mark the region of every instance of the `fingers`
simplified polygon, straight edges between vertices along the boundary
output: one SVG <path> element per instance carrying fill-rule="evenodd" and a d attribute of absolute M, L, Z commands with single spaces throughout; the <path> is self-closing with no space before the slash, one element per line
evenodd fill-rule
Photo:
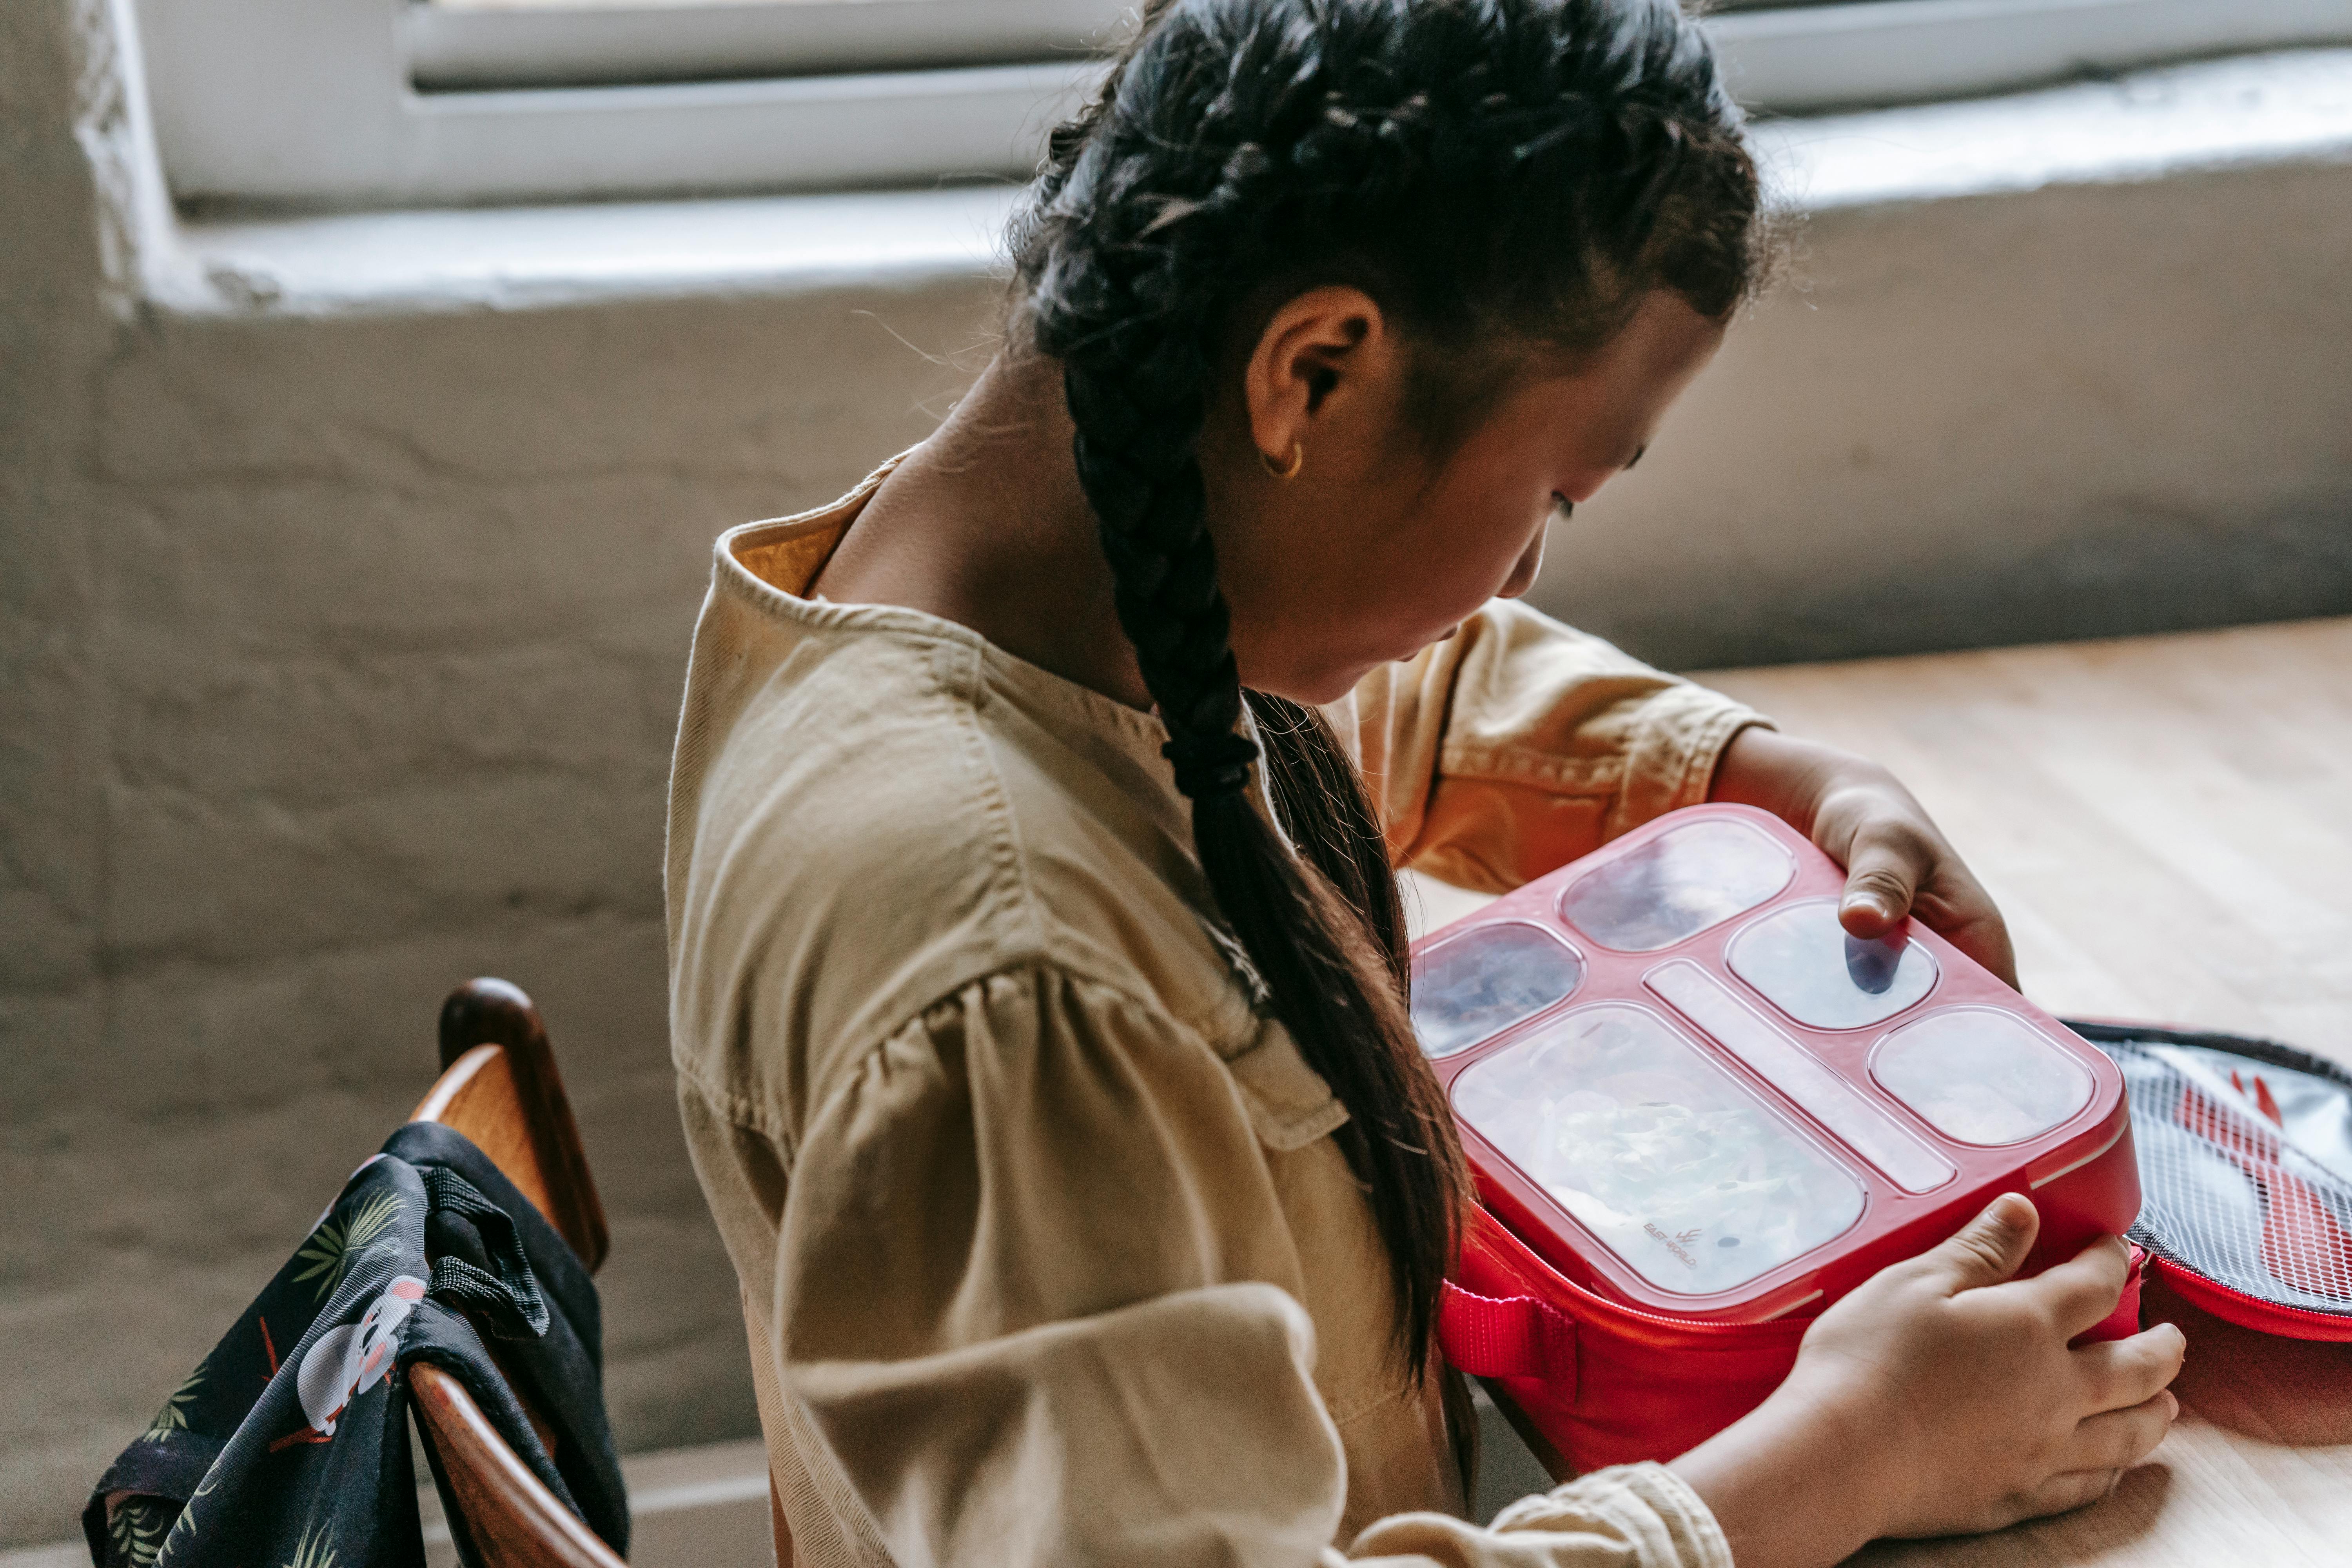
<path fill-rule="evenodd" d="M 2018 1518 L 2035 1518 L 2067 1511 L 2110 1496 L 2125 1472 L 2148 1458 L 2161 1443 L 2179 1414 L 2179 1401 L 2168 1392 L 2159 1392 L 2137 1405 L 2091 1416 L 2080 1423 L 2057 1458 L 2061 1469 L 2019 1500 Z"/>
<path fill-rule="evenodd" d="M 1868 941 L 1888 935 L 1907 913 L 1919 920 L 2011 987 L 2018 985 L 2014 949 L 2003 918 L 1988 892 L 1906 794 L 1900 799 L 1901 809 L 1870 816 L 1856 826 L 1843 855 L 1849 874 L 1839 909 L 1841 923 L 1849 935 Z"/>
<path fill-rule="evenodd" d="M 2012 989 L 2020 987 L 2014 947 L 2004 920 L 1989 894 L 1956 860 L 1951 860 L 1916 895 L 1913 914 Z"/>
<path fill-rule="evenodd" d="M 2115 1310 L 2129 1275 L 2129 1247 L 2121 1237 L 2108 1237 L 2090 1245 L 2068 1261 L 2049 1268 L 2034 1279 L 2021 1283 L 2017 1289 L 2031 1294 L 2068 1340 L 2102 1321 Z"/>
<path fill-rule="evenodd" d="M 2095 1412 L 2128 1409 L 2152 1398 L 2169 1384 L 2180 1370 L 2185 1353 L 2185 1337 L 2177 1326 L 2167 1322 L 2123 1340 L 2084 1346 L 2071 1353 L 2084 1380 L 2086 1391 Z"/>
<path fill-rule="evenodd" d="M 2038 1215 L 2030 1201 L 2017 1193 L 2002 1194 L 1976 1218 L 1950 1238 L 1923 1256 L 1926 1262 L 1943 1277 L 1953 1292 L 2000 1283 L 2014 1275 L 2031 1249 L 2038 1229 Z"/>
<path fill-rule="evenodd" d="M 2016 1519 L 2036 1518 L 2063 1512 L 2100 1500 L 2112 1493 L 2125 1472 L 2147 1458 L 2159 1446 L 2179 1411 L 2176 1398 L 2162 1391 L 2139 1405 L 2088 1417 L 2081 1423 L 2058 1458 L 2062 1469 L 2018 1500 Z"/>
<path fill-rule="evenodd" d="M 2125 1469 L 2145 1458 L 2163 1439 L 2179 1413 L 2179 1400 L 2168 1391 L 2160 1391 L 2133 1407 L 2105 1412 L 2084 1419 L 2063 1448 L 2056 1463 L 2060 1472 Z"/>
<path fill-rule="evenodd" d="M 2068 1472 L 2052 1477 L 2022 1498 L 2016 1518 L 2021 1520 L 2045 1517 L 2072 1510 L 2105 1499 L 2116 1489 L 2122 1473 L 2119 1468 Z"/>

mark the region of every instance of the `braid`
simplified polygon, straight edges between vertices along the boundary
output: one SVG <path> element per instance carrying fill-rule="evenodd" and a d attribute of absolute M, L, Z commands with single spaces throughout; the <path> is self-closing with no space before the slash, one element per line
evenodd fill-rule
<path fill-rule="evenodd" d="M 1048 160 L 1011 238 L 1034 346 L 1061 363 L 1078 479 L 1097 516 L 1119 621 L 1165 724 L 1176 786 L 1192 800 L 1195 846 L 1215 902 L 1264 979 L 1274 1011 L 1351 1114 L 1338 1135 L 1389 1248 L 1405 1362 L 1420 1376 L 1433 1342 L 1439 1287 L 1454 1256 L 1471 1187 L 1443 1097 L 1410 1030 L 1402 912 L 1381 833 L 1361 781 L 1319 714 L 1281 700 L 1251 693 L 1271 802 L 1291 830 L 1296 854 L 1246 794 L 1260 747 L 1242 732 L 1244 708 L 1197 458 L 1217 330 L 1244 291 L 1267 278 L 1349 281 L 1370 289 L 1399 323 L 1447 351 L 1508 340 L 1583 353 L 1621 329 L 1647 289 L 1671 288 L 1710 316 L 1728 311 L 1752 279 L 1757 180 L 1704 39 L 1667 0 L 1156 0 L 1097 99 L 1051 139 Z"/>

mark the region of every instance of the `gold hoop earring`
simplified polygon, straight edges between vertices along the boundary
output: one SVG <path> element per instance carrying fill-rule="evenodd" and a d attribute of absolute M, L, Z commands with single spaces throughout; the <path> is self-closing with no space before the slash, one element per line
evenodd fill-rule
<path fill-rule="evenodd" d="M 1295 440 L 1286 464 L 1277 464 L 1276 460 L 1262 450 L 1258 454 L 1266 471 L 1274 478 L 1284 480 L 1295 479 L 1303 468 L 1304 456 L 1303 442 Z"/>

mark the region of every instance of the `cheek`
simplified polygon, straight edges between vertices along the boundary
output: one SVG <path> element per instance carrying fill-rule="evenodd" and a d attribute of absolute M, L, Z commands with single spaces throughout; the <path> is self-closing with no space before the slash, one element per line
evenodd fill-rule
<path fill-rule="evenodd" d="M 1549 514 L 1549 493 L 1533 502 L 1516 490 L 1506 494 L 1468 497 L 1453 508 L 1433 509 L 1409 561 L 1401 563 L 1402 589 L 1414 596 L 1429 617 L 1452 625 L 1497 595 L 1527 586 L 1521 580 L 1535 560 Z"/>
<path fill-rule="evenodd" d="M 1426 598 L 1414 558 L 1389 538 L 1366 537 L 1343 549 L 1238 551 L 1220 562 L 1220 575 L 1232 616 L 1230 639 L 1246 683 L 1305 702 L 1326 702 L 1342 697 L 1363 673 L 1390 659 L 1404 656 L 1444 627 L 1428 628 Z"/>
<path fill-rule="evenodd" d="M 1549 513 L 1549 491 L 1529 503 L 1523 484 L 1434 495 L 1408 512 L 1382 511 L 1372 496 L 1324 515 L 1260 520 L 1261 531 L 1235 531 L 1219 542 L 1219 575 L 1233 616 L 1231 638 L 1247 681 L 1305 700 L 1328 700 L 1344 693 L 1358 675 L 1390 660 L 1410 657 L 1455 626 L 1507 587 L 1538 534 L 1538 520 Z"/>

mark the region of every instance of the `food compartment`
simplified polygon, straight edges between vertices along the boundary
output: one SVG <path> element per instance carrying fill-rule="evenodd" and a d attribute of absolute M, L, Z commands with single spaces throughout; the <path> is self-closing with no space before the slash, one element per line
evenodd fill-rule
<path fill-rule="evenodd" d="M 1562 941 L 1533 924 L 1497 922 L 1475 927 L 1423 951 L 1415 959 L 1410 1017 L 1424 1052 L 1433 1059 L 1456 1054 L 1569 997 L 1583 980 L 1584 961 Z"/>
<path fill-rule="evenodd" d="M 1796 867 L 1791 856 L 1759 829 L 1736 820 L 1714 819 L 1675 827 L 1573 881 L 1562 896 L 1560 909 L 1565 921 L 1608 949 L 1638 952 L 1660 951 L 1766 901 L 1790 883 Z"/>
<path fill-rule="evenodd" d="M 2042 1134 L 2076 1115 L 2090 1100 L 2095 1085 L 2088 1068 L 2019 1016 L 1993 1007 L 1959 1007 L 1939 1010 L 1892 1032 L 1875 1048 L 1869 1069 L 1878 1084 L 1938 1131 L 1957 1142 L 1991 1147 L 2014 1143 Z"/>
<path fill-rule="evenodd" d="M 1860 1028 L 1886 1020 L 1919 1003 L 1935 987 L 1939 973 L 1936 960 L 1920 942 L 1854 939 L 1839 923 L 1834 898 L 1795 902 L 1753 923 L 1732 939 L 1726 954 L 1729 967 L 1741 979 L 1801 1025 L 1834 1030 Z"/>
<path fill-rule="evenodd" d="M 1864 1190 L 1856 1175 L 1769 1108 L 1701 1049 L 1648 1009 L 1620 1002 L 1579 1008 L 1462 1071 L 1451 1091 L 1456 1114 L 1644 1281 L 1663 1292 L 1698 1298 L 1733 1290 L 1821 1247 L 1850 1228 L 1864 1212 Z"/>
<path fill-rule="evenodd" d="M 1945 1184 L 1957 1175 L 1957 1168 L 1855 1090 L 1853 1087 L 1694 963 L 1679 958 L 1661 965 L 1645 978 L 1645 984 L 1724 1047 L 1906 1193 L 1925 1193 Z"/>

